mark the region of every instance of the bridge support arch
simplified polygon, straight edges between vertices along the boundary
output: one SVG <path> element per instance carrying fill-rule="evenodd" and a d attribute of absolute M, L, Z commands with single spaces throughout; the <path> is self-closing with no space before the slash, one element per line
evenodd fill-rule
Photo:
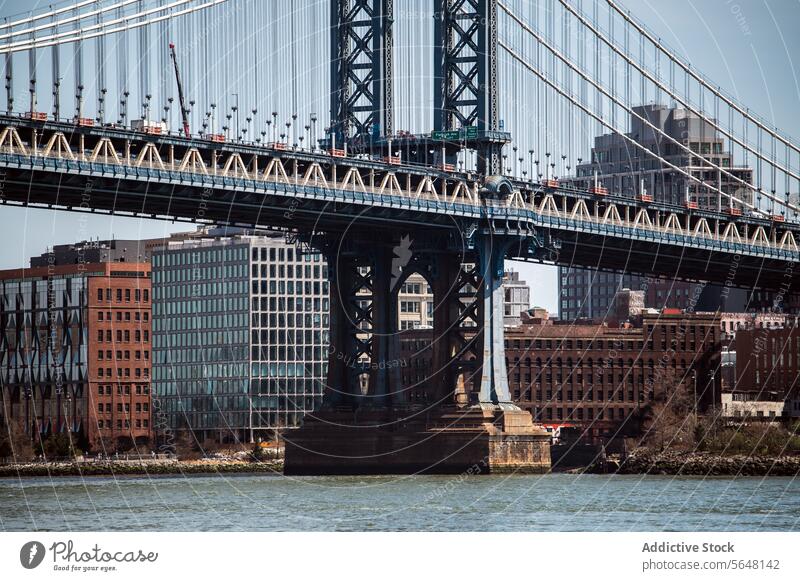
<path fill-rule="evenodd" d="M 485 472 L 511 471 L 540 472 L 550 469 L 549 434 L 533 425 L 531 415 L 511 403 L 505 360 L 503 317 L 503 261 L 510 248 L 522 239 L 472 228 L 467 239 L 454 239 L 447 235 L 421 233 L 408 250 L 405 263 L 398 264 L 397 238 L 380 242 L 367 237 L 325 242 L 322 248 L 329 264 L 331 296 L 331 342 L 327 384 L 323 409 L 307 416 L 301 429 L 286 434 L 286 474 L 392 473 L 460 473 L 469 469 Z M 426 379 L 424 404 L 410 401 L 400 382 L 398 335 L 397 288 L 410 272 L 420 272 L 431 282 L 434 305 L 430 345 L 430 371 Z"/>

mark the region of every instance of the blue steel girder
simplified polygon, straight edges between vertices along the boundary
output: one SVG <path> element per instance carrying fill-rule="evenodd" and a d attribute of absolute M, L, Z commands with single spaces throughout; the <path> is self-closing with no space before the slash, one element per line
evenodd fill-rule
<path fill-rule="evenodd" d="M 355 137 L 379 137 L 393 133 L 392 104 L 392 44 L 393 0 L 331 0 L 331 44 L 331 130 L 337 144 L 341 144 Z"/>

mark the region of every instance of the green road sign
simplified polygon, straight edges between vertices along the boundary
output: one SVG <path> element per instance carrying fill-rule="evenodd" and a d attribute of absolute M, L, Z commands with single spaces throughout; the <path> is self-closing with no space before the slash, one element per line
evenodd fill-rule
<path fill-rule="evenodd" d="M 468 126 L 455 131 L 433 131 L 431 134 L 431 138 L 435 140 L 456 141 L 466 138 L 476 138 L 478 135 L 478 128 L 473 126 Z"/>
<path fill-rule="evenodd" d="M 446 140 L 450 141 L 454 140 L 458 140 L 460 137 L 459 131 L 433 131 L 431 134 L 432 139 L 441 140 Z"/>

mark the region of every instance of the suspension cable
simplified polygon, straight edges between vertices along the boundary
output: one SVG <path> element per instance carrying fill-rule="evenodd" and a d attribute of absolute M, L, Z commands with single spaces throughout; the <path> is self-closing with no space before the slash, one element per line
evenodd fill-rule
<path fill-rule="evenodd" d="M 604 120 L 602 116 L 595 113 L 579 103 L 555 83 L 549 79 L 523 58 L 503 41 L 499 39 L 498 44 L 502 48 L 527 69 L 532 72 L 558 93 L 572 102 L 602 125 L 648 155 L 657 159 L 662 163 L 693 181 L 745 206 L 755 212 L 765 216 L 766 213 L 747 202 L 739 200 L 733 196 L 710 185 L 690 173 L 670 162 L 661 158 L 614 126 Z"/>
<path fill-rule="evenodd" d="M 772 165 L 781 172 L 788 174 L 795 179 L 800 180 L 800 174 L 796 174 L 789 167 L 784 167 L 775 159 L 767 157 L 746 143 L 746 139 L 742 140 L 736 137 L 731 130 L 725 129 L 716 119 L 710 118 L 703 114 L 701 109 L 694 108 L 689 101 L 687 89 L 685 98 L 681 98 L 676 92 L 656 78 L 649 72 L 623 52 L 607 37 L 587 20 L 584 16 L 580 14 L 565 0 L 559 0 L 564 7 L 571 13 L 598 38 L 604 42 L 611 50 L 621 55 L 624 60 L 658 88 L 664 91 L 686 109 L 701 118 L 703 122 L 713 126 L 722 134 L 743 148 Z M 716 92 L 715 97 L 725 99 L 722 95 Z M 502 4 L 497 4 L 506 10 Z M 747 118 L 752 120 L 750 116 L 746 114 Z M 789 147 L 793 145 L 785 144 Z"/>
<path fill-rule="evenodd" d="M 25 51 L 29 49 L 85 40 L 126 30 L 130 30 L 157 23 L 169 18 L 173 18 L 193 13 L 228 1 L 229 0 L 208 0 L 203 4 L 191 7 L 146 20 L 131 23 L 131 21 L 144 18 L 155 13 L 166 12 L 197 0 L 176 0 L 170 4 L 148 9 L 140 12 L 127 15 L 105 22 L 104 26 L 122 25 L 115 28 L 109 28 L 86 34 L 87 31 L 98 30 L 98 25 L 91 25 L 39 38 L 35 42 L 27 41 L 18 41 L 0 46 L 0 53 Z"/>
<path fill-rule="evenodd" d="M 12 39 L 19 36 L 28 36 L 42 30 L 52 29 L 55 25 L 56 29 L 72 23 L 78 23 L 96 16 L 101 17 L 106 13 L 118 8 L 131 4 L 138 0 L 124 0 L 124 1 L 98 9 L 74 14 L 75 15 L 59 20 L 21 30 L 11 30 L 4 34 L 0 34 L 0 40 L 7 39 Z M 93 3 L 97 4 L 97 0 L 92 0 L 88 3 Z"/>
<path fill-rule="evenodd" d="M 703 77 L 693 70 L 689 64 L 683 62 L 678 56 L 673 54 L 656 38 L 643 27 L 636 22 L 631 15 L 627 13 L 618 6 L 614 0 L 605 0 L 610 7 L 619 14 L 658 49 L 662 52 L 678 65 L 689 75 L 704 87 L 725 101 L 727 105 L 737 110 L 741 115 L 745 116 L 773 137 L 792 148 L 796 152 L 800 153 L 800 146 L 796 145 L 788 138 L 781 135 L 750 114 L 749 110 L 740 106 L 718 89 L 708 83 Z M 563 0 L 559 0 L 564 4 Z"/>
<path fill-rule="evenodd" d="M 687 153 L 692 154 L 692 150 L 669 135 L 653 124 L 646 118 L 639 115 L 630 107 L 620 102 L 617 98 L 610 94 L 595 81 L 587 76 L 585 72 L 579 70 L 537 33 L 515 15 L 502 3 L 498 1 L 498 6 L 504 10 L 513 20 L 530 34 L 536 38 L 538 42 L 555 56 L 567 64 L 574 71 L 586 80 L 605 96 L 621 107 L 627 112 Z M 706 159 L 701 157 L 703 164 L 720 172 L 744 186 L 777 202 L 781 205 L 796 211 L 800 209 L 787 202 L 783 202 L 767 192 L 750 184 L 721 167 Z M 700 184 L 726 196 L 729 200 L 738 202 L 749 207 L 754 208 L 751 204 L 719 190 L 715 187 L 708 184 L 704 181 L 694 178 Z M 669 164 L 667 161 L 639 144 L 639 147 L 664 163 Z M 612 131 L 626 138 L 625 133 L 616 128 Z M 508 51 L 509 50 L 505 44 L 503 47 Z"/>

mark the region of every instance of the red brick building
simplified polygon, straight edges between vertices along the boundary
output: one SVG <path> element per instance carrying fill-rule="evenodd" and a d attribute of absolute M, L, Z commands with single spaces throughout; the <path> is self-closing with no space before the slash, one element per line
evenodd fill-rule
<path fill-rule="evenodd" d="M 149 445 L 152 435 L 150 385 L 150 265 L 145 263 L 108 262 L 92 264 L 56 265 L 0 272 L 0 372 L 3 402 L 1 423 L 19 422 L 32 439 L 45 439 L 54 434 L 70 434 L 79 447 L 96 453 L 130 449 L 135 445 Z"/>
<path fill-rule="evenodd" d="M 736 374 L 730 387 L 732 392 L 743 392 L 759 394 L 759 399 L 773 399 L 777 400 L 800 399 L 800 328 L 793 326 L 782 328 L 755 328 L 736 331 L 734 347 L 736 354 Z"/>
<path fill-rule="evenodd" d="M 607 438 L 637 427 L 640 414 L 650 403 L 668 398 L 675 389 L 684 389 L 697 399 L 701 411 L 720 402 L 719 375 L 720 331 L 719 322 L 715 315 L 690 315 L 676 313 L 643 316 L 640 328 L 612 328 L 602 325 L 554 324 L 545 318 L 527 319 L 530 323 L 506 329 L 506 357 L 511 397 L 520 407 L 530 410 L 536 421 L 552 428 L 577 428 L 592 438 Z M 401 334 L 402 382 L 411 402 L 426 403 L 426 384 L 431 373 L 430 343 L 431 331 L 420 330 Z"/>
<path fill-rule="evenodd" d="M 688 315 L 676 314 L 645 315 L 639 328 L 611 328 L 600 325 L 526 325 L 506 330 L 506 355 L 512 399 L 534 415 L 535 420 L 553 428 L 574 427 L 587 430 L 586 436 L 609 437 L 626 428 L 636 429 L 640 415 L 650 402 L 667 400 L 675 389 L 685 389 L 696 398 L 701 411 L 719 402 L 719 323 L 714 315 Z"/>

